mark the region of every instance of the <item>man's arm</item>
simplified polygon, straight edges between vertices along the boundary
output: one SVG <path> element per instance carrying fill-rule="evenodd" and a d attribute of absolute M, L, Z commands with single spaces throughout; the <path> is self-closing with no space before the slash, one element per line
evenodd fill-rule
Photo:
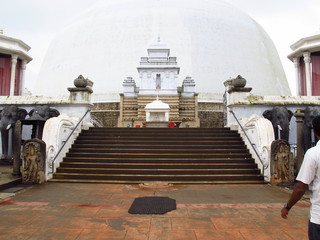
<path fill-rule="evenodd" d="M 294 188 L 289 200 L 287 203 L 287 208 L 285 207 L 282 208 L 281 213 L 282 218 L 286 219 L 288 218 L 287 214 L 288 215 L 290 208 L 294 206 L 303 196 L 308 189 L 308 185 L 302 182 L 298 181 Z"/>

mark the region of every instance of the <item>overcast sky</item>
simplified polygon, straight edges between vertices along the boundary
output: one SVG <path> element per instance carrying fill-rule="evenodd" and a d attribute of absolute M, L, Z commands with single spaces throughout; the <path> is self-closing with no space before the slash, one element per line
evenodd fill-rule
<path fill-rule="evenodd" d="M 30 53 L 34 60 L 28 64 L 26 73 L 27 87 L 32 88 L 30 85 L 36 78 L 47 49 L 56 32 L 60 30 L 74 19 L 81 12 L 92 5 L 99 0 L 1 0 L 0 13 L 0 28 L 3 29 L 5 35 L 23 40 L 31 47 Z M 320 0 L 225 0 L 245 12 L 259 23 L 266 31 L 273 41 L 278 51 L 290 85 L 294 95 L 295 90 L 294 67 L 290 60 L 287 59 L 287 55 L 291 53 L 290 45 L 305 36 L 315 32 L 320 31 Z"/>

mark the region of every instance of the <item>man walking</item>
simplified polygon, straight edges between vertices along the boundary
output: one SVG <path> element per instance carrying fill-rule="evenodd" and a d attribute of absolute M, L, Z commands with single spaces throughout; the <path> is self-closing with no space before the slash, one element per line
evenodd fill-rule
<path fill-rule="evenodd" d="M 297 177 L 296 179 L 298 182 L 294 188 L 289 200 L 281 210 L 281 214 L 282 218 L 287 219 L 289 211 L 303 196 L 308 189 L 308 185 L 311 193 L 310 202 L 311 202 L 310 213 L 310 218 L 309 222 L 308 231 L 309 240 L 320 240 L 320 141 L 318 141 L 316 146 L 309 149 L 305 154 L 304 159 Z M 320 140 L 320 116 L 318 116 L 313 119 L 313 130 L 316 137 Z"/>

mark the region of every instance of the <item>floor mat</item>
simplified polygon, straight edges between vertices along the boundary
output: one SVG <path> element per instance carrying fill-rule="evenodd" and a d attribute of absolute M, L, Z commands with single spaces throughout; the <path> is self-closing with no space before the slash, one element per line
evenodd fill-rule
<path fill-rule="evenodd" d="M 164 214 L 168 212 L 176 209 L 176 200 L 166 197 L 141 197 L 139 198 L 135 198 L 135 199 L 132 204 L 128 211 L 131 214 Z"/>

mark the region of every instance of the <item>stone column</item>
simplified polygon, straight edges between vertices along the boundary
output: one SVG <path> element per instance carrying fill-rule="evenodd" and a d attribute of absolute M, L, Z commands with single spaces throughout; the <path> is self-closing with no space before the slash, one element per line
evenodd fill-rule
<path fill-rule="evenodd" d="M 297 146 L 296 169 L 298 171 L 299 171 L 303 160 L 303 151 L 302 144 L 303 132 L 302 134 L 303 125 L 304 113 L 301 112 L 301 109 L 297 109 L 297 110 L 294 115 L 296 119 L 296 133 L 297 141 L 296 139 Z"/>
<path fill-rule="evenodd" d="M 11 130 L 14 131 L 13 157 L 13 170 L 12 175 L 16 176 L 20 176 L 21 174 L 20 168 L 21 164 L 21 160 L 20 156 L 21 152 L 22 131 L 22 124 L 20 120 L 18 120 L 15 124 L 15 128 Z"/>
<path fill-rule="evenodd" d="M 195 119 L 196 127 L 200 127 L 200 119 L 198 115 L 199 106 L 198 105 L 198 95 L 196 92 L 195 97 Z"/>
<path fill-rule="evenodd" d="M 295 69 L 296 85 L 296 94 L 297 96 L 301 96 L 301 81 L 300 76 L 299 72 L 300 74 L 299 63 L 299 58 L 293 58 L 294 67 Z"/>
<path fill-rule="evenodd" d="M 123 113 L 124 109 L 123 106 L 124 98 L 124 94 L 121 93 L 120 96 L 120 112 L 118 120 L 118 127 L 124 127 L 123 120 L 124 122 L 123 117 Z"/>
<path fill-rule="evenodd" d="M 312 94 L 312 86 L 311 69 L 311 63 L 310 52 L 304 52 L 303 54 L 305 65 L 306 82 L 306 94 L 307 96 L 311 96 Z"/>
<path fill-rule="evenodd" d="M 25 91 L 24 92 L 25 86 L 25 72 L 27 64 L 27 61 L 25 60 L 22 61 L 21 69 L 20 72 L 21 70 L 20 81 L 20 89 L 19 93 L 20 95 L 24 95 Z"/>
<path fill-rule="evenodd" d="M 12 55 L 11 66 L 11 72 L 10 89 L 10 96 L 13 96 L 14 95 L 15 85 L 16 67 L 18 56 L 16 55 Z"/>

